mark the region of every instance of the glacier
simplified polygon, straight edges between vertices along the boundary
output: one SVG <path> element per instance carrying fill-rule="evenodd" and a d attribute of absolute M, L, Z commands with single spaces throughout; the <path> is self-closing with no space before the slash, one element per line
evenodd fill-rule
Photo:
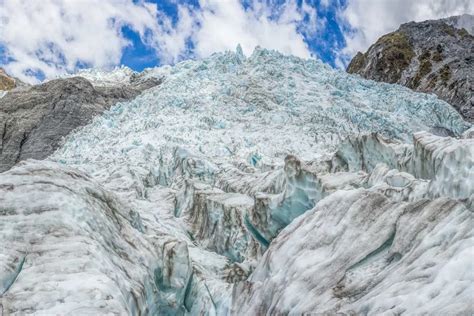
<path fill-rule="evenodd" d="M 245 57 L 240 50 L 214 54 L 207 59 L 185 61 L 173 66 L 147 69 L 139 76 L 159 79 L 161 83 L 132 100 L 120 103 L 65 138 L 60 148 L 45 161 L 27 160 L 0 175 L 0 235 L 4 245 L 0 249 L 0 310 L 4 314 L 230 315 L 335 313 L 372 315 L 385 314 L 473 314 L 474 268 L 474 146 L 473 127 L 447 104 L 432 95 L 417 93 L 401 86 L 373 82 L 333 69 L 316 59 L 306 60 L 257 47 L 251 56 Z M 108 73 L 92 69 L 78 73 L 97 85 L 117 84 L 136 74 L 124 67 Z"/>

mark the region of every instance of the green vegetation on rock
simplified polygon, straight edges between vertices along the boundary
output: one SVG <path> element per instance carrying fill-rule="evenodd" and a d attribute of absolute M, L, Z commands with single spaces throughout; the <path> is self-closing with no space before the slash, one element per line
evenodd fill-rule
<path fill-rule="evenodd" d="M 7 75 L 4 70 L 0 68 L 0 90 L 10 90 L 16 87 L 15 80 Z"/>
<path fill-rule="evenodd" d="M 419 67 L 417 72 L 414 78 L 411 85 L 413 88 L 417 88 L 420 84 L 421 80 L 428 74 L 431 72 L 432 68 L 432 64 L 430 60 L 432 54 L 428 51 L 424 51 L 422 55 L 419 58 Z"/>
<path fill-rule="evenodd" d="M 439 73 L 440 73 L 440 79 L 443 85 L 446 86 L 447 86 L 449 79 L 450 81 L 451 75 L 451 70 L 449 66 L 450 65 L 444 65 L 442 69 L 441 69 Z"/>
<path fill-rule="evenodd" d="M 358 52 L 352 60 L 348 66 L 347 71 L 349 73 L 356 73 L 364 67 L 366 63 L 366 56 L 360 52 Z"/>
<path fill-rule="evenodd" d="M 400 32 L 394 32 L 381 37 L 376 43 L 375 46 L 380 46 L 383 50 L 382 56 L 375 62 L 377 63 L 376 68 L 387 76 L 386 81 L 390 83 L 397 82 L 400 78 L 402 73 L 409 65 L 415 54 L 406 36 Z"/>
<path fill-rule="evenodd" d="M 404 85 L 416 91 L 434 94 L 450 104 L 469 122 L 474 122 L 474 107 L 472 103 L 472 75 L 474 71 L 474 30 L 470 26 L 474 21 L 474 15 L 463 15 L 437 20 L 430 20 L 419 22 L 411 22 L 403 24 L 395 31 L 379 38 L 366 52 L 358 53 L 351 62 L 347 70 L 350 73 L 356 73 L 367 79 Z"/>

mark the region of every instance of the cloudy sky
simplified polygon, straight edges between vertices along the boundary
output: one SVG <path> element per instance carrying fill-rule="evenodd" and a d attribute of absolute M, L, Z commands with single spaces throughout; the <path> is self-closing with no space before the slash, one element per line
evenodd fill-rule
<path fill-rule="evenodd" d="M 474 12 L 474 0 L 269 0 L 265 1 L 243 0 L 43 0 L 0 0 L 0 65 L 13 75 L 25 81 L 32 82 L 56 77 L 64 73 L 70 73 L 85 67 L 111 68 L 120 65 L 126 65 L 136 70 L 163 64 L 172 64 L 184 59 L 205 57 L 217 51 L 232 50 L 240 43 L 246 55 L 250 54 L 256 45 L 307 58 L 318 58 L 335 67 L 344 67 L 356 51 L 364 51 L 379 37 L 398 28 L 399 24 L 413 20 L 418 21 Z"/>

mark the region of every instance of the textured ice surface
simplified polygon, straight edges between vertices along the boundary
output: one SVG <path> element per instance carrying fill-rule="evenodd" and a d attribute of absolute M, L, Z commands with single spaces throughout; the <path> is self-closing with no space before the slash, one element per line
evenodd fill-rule
<path fill-rule="evenodd" d="M 311 211 L 297 219 L 274 240 L 248 281 L 238 284 L 234 292 L 233 312 L 237 315 L 274 314 L 299 314 L 315 311 L 332 315 L 337 313 L 373 315 L 406 313 L 415 315 L 428 314 L 455 315 L 472 313 L 473 272 L 473 214 L 462 203 L 444 198 L 433 200 L 422 199 L 415 202 L 396 203 L 382 195 L 368 190 L 361 189 L 349 191 L 341 190 L 325 198 Z"/>
<path fill-rule="evenodd" d="M 291 154 L 305 160 L 314 160 L 335 149 L 342 139 L 349 135 L 357 135 L 361 133 L 378 132 L 387 137 L 411 142 L 413 132 L 435 128 L 446 128 L 458 136 L 469 127 L 448 105 L 431 95 L 414 93 L 403 87 L 364 80 L 333 69 L 316 60 L 305 60 L 258 48 L 248 59 L 231 52 L 216 54 L 207 59 L 199 61 L 185 61 L 168 70 L 157 68 L 155 76 L 164 77 L 164 82 L 133 101 L 117 105 L 82 131 L 69 137 L 66 144 L 54 157 L 70 164 L 78 164 L 92 171 L 99 166 L 111 166 L 122 164 L 160 167 L 163 176 L 169 173 L 164 169 L 172 167 L 172 153 L 177 147 L 181 148 L 179 155 L 202 157 L 209 161 L 231 163 L 237 160 L 258 166 L 281 164 L 286 155 Z M 197 166 L 202 174 L 213 172 L 213 165 Z M 146 76 L 152 76 L 155 71 L 149 70 Z"/>
<path fill-rule="evenodd" d="M 364 314 L 441 312 L 447 314 L 474 312 L 468 296 L 472 293 L 472 250 L 473 144 L 466 131 L 470 126 L 447 104 L 429 95 L 414 93 L 403 87 L 366 81 L 329 68 L 317 60 L 304 60 L 257 48 L 250 58 L 229 51 L 198 61 L 185 61 L 175 66 L 147 70 L 138 76 L 161 78 L 163 83 L 129 102 L 120 103 L 66 139 L 63 146 L 46 162 L 27 161 L 0 176 L 0 236 L 9 246 L 0 249 L 0 303 L 5 313 L 78 314 L 88 313 L 226 315 L 337 312 Z M 98 85 L 130 80 L 134 75 L 121 68 L 110 75 L 92 70 L 85 74 Z M 431 132 L 447 131 L 461 138 L 435 136 Z"/>
<path fill-rule="evenodd" d="M 88 176 L 53 163 L 27 163 L 1 175 L 0 183 L 1 192 L 0 203 L 2 252 L 0 258 L 0 284 L 1 304 L 5 315 L 38 312 L 44 314 L 62 314 L 67 311 L 76 314 L 94 314 L 106 312 L 121 314 L 134 314 L 140 309 L 153 313 L 157 306 L 154 300 L 147 301 L 142 293 L 152 292 L 156 289 L 151 275 L 157 264 L 153 255 L 153 247 L 145 241 L 142 235 L 133 232 L 143 230 L 140 216 L 128 207 L 120 203 L 116 196 L 104 190 Z"/>
<path fill-rule="evenodd" d="M 0 237 L 2 241 L 0 256 L 0 307 L 5 315 L 16 314 L 106 314 L 130 315 L 147 314 L 182 314 L 186 310 L 185 299 L 192 290 L 199 302 L 192 305 L 195 311 L 216 309 L 210 302 L 217 301 L 221 288 L 226 286 L 225 276 L 233 269 L 229 260 L 214 253 L 197 250 L 182 225 L 175 221 L 172 212 L 173 200 L 168 191 L 151 192 L 148 200 L 127 201 L 126 194 L 117 195 L 105 189 L 88 176 L 74 169 L 51 162 L 27 161 L 0 176 Z M 213 288 L 207 289 L 207 282 L 213 284 Z"/>

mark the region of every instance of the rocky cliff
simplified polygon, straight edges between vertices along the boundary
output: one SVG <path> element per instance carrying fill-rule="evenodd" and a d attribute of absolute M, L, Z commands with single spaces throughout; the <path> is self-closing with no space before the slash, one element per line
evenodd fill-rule
<path fill-rule="evenodd" d="M 7 74 L 4 69 L 0 68 L 0 92 L 3 91 L 7 91 L 11 90 L 17 86 L 17 84 L 16 80 L 8 75 Z"/>
<path fill-rule="evenodd" d="M 347 69 L 348 72 L 358 74 L 365 78 L 384 82 L 401 84 L 420 92 L 433 93 L 450 104 L 468 121 L 474 122 L 474 35 L 474 15 L 464 15 L 440 20 L 433 20 L 416 23 L 412 22 L 401 25 L 398 30 L 383 36 L 364 53 L 359 52 L 352 60 Z"/>
<path fill-rule="evenodd" d="M 83 77 L 74 77 L 54 80 L 38 85 L 10 91 L 0 99 L 0 172 L 8 169 L 18 162 L 25 159 L 43 159 L 47 157 L 57 149 L 62 138 L 78 127 L 89 123 L 94 116 L 100 114 L 114 104 L 118 102 L 132 99 L 146 89 L 158 84 L 158 80 L 150 79 L 144 81 L 136 78 L 130 82 L 118 85 L 96 86 Z M 15 88 L 15 82 L 12 78 L 10 89 Z"/>

